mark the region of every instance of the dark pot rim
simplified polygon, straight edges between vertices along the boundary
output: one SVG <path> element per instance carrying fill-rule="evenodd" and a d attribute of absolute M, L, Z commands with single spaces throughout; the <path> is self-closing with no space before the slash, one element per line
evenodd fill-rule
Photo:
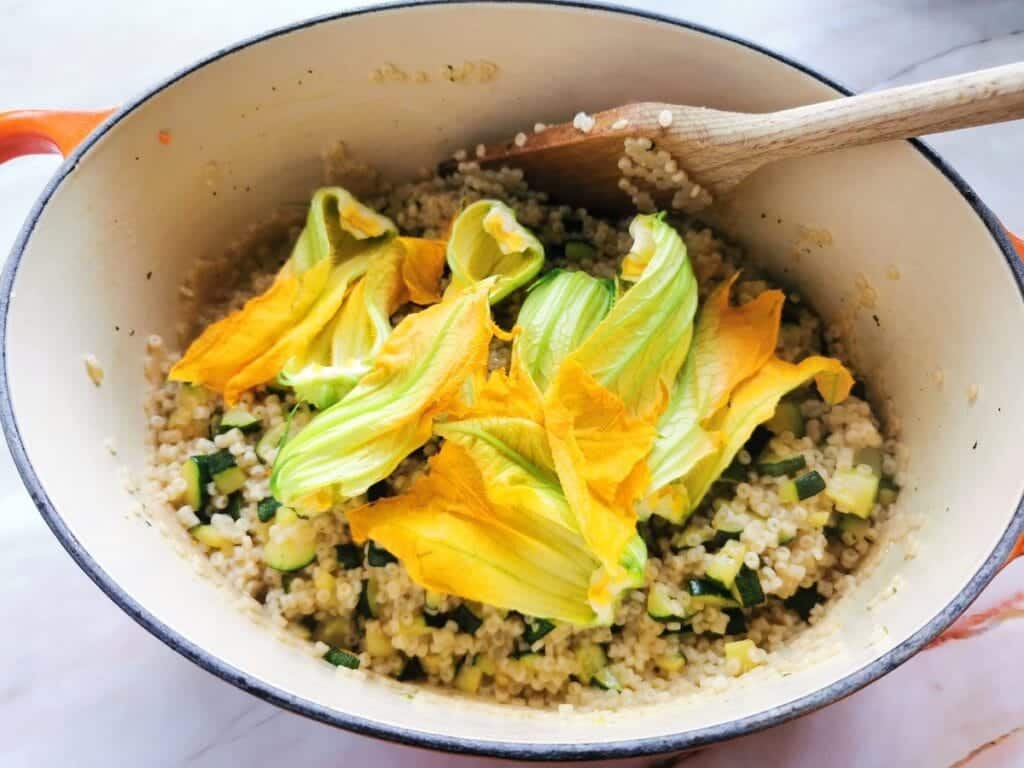
<path fill-rule="evenodd" d="M 78 565 L 122 610 L 166 645 L 211 673 L 249 693 L 292 712 L 363 735 L 412 746 L 456 753 L 526 760 L 562 761 L 624 758 L 687 750 L 752 733 L 819 709 L 850 694 L 894 669 L 919 651 L 949 626 L 975 599 L 1003 565 L 1024 530 L 1024 497 L 1018 504 L 1013 517 L 996 547 L 956 597 L 921 629 L 868 665 L 810 694 L 747 717 L 678 734 L 630 739 L 605 743 L 518 743 L 457 737 L 397 727 L 322 706 L 278 688 L 245 673 L 199 647 L 164 624 L 127 593 L 98 564 L 75 537 L 52 504 L 36 474 L 23 443 L 11 401 L 7 365 L 7 326 L 12 288 L 26 245 L 46 204 L 87 151 L 114 126 L 142 104 L 187 75 L 226 56 L 269 39 L 323 23 L 354 16 L 447 3 L 443 0 L 420 2 L 399 2 L 321 16 L 265 32 L 224 48 L 200 60 L 153 87 L 118 110 L 68 157 L 39 196 L 16 240 L 0 279 L 0 324 L 3 334 L 0 361 L 0 422 L 22 480 L 47 525 Z M 561 6 L 642 18 L 706 34 L 754 50 L 802 72 L 848 96 L 851 91 L 809 67 L 749 41 L 696 24 L 652 13 L 597 2 L 534 0 L 448 0 L 459 4 Z M 916 139 L 909 143 L 957 189 L 982 221 L 1004 257 L 1024 301 L 1024 268 L 1001 225 L 967 183 L 930 148 Z"/>

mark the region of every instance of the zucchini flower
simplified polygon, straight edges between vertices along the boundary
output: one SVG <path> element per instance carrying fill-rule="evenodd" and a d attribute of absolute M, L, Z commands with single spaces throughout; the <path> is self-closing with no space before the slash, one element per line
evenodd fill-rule
<path fill-rule="evenodd" d="M 492 330 L 488 297 L 493 281 L 485 280 L 463 292 L 449 292 L 441 302 L 405 318 L 382 344 L 369 371 L 340 402 L 317 414 L 305 428 L 283 446 L 275 462 L 271 479 L 272 494 L 282 503 L 300 508 L 329 506 L 334 496 L 348 498 L 362 494 L 369 486 L 391 474 L 401 461 L 430 438 L 434 418 L 456 407 L 466 381 L 485 375 Z"/>
<path fill-rule="evenodd" d="M 294 389 L 299 399 L 311 403 L 322 410 L 339 401 L 368 373 L 377 354 L 392 331 L 390 316 L 400 307 L 412 301 L 423 306 L 440 300 L 438 289 L 444 265 L 445 244 L 440 241 L 396 237 L 377 247 L 367 255 L 365 274 L 348 292 L 341 307 L 303 352 L 288 361 L 278 377 L 281 383 Z"/>
<path fill-rule="evenodd" d="M 503 203 L 492 200 L 480 200 L 466 207 L 452 223 L 446 258 L 451 271 L 451 290 L 460 291 L 485 278 L 497 276 L 492 289 L 491 302 L 496 303 L 518 288 L 528 283 L 538 274 L 544 263 L 544 250 L 542 245 L 530 231 L 517 222 L 514 211 Z"/>
<path fill-rule="evenodd" d="M 223 394 L 227 403 L 232 406 L 244 390 L 272 381 L 290 358 L 301 352 L 336 312 L 353 282 L 367 270 L 366 252 L 396 232 L 395 224 L 360 203 L 342 188 L 323 188 L 314 194 L 306 224 L 288 260 L 269 289 L 246 303 L 244 307 L 205 329 L 170 372 L 169 379 L 201 385 Z"/>

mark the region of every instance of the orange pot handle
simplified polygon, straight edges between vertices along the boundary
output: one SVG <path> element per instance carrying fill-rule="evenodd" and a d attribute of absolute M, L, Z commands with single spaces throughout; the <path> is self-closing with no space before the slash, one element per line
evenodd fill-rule
<path fill-rule="evenodd" d="M 113 109 L 97 111 L 23 110 L 0 112 L 0 164 L 19 156 L 33 154 L 58 153 L 66 157 L 79 143 L 112 113 Z"/>
<path fill-rule="evenodd" d="M 1024 239 L 1017 236 L 1007 230 L 1008 237 L 1015 248 L 1019 256 L 1024 260 Z M 1024 535 L 1023 534 L 1011 552 L 1008 563 L 1018 557 L 1024 556 Z"/>

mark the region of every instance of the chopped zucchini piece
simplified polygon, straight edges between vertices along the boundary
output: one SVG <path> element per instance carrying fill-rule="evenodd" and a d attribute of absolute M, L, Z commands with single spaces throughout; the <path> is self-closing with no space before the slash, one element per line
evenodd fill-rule
<path fill-rule="evenodd" d="M 647 613 L 654 620 L 665 623 L 672 622 L 683 622 L 697 612 L 689 606 L 689 600 L 672 596 L 667 586 L 662 583 L 654 582 L 649 589 L 647 597 Z"/>
<path fill-rule="evenodd" d="M 884 506 L 888 506 L 894 503 L 898 497 L 899 493 L 899 487 L 894 484 L 890 479 L 884 477 L 879 481 L 878 499 L 878 503 Z"/>
<path fill-rule="evenodd" d="M 443 600 L 443 596 L 441 593 L 427 589 L 424 594 L 424 607 L 427 612 L 434 613 L 440 612 Z"/>
<path fill-rule="evenodd" d="M 841 514 L 839 517 L 838 526 L 841 533 L 849 533 L 858 539 L 863 538 L 871 525 L 870 521 L 855 515 L 847 514 Z"/>
<path fill-rule="evenodd" d="M 479 688 L 483 678 L 483 670 L 475 662 L 475 660 L 467 658 L 461 665 L 454 679 L 454 684 L 457 689 L 469 694 L 475 694 Z"/>
<path fill-rule="evenodd" d="M 273 459 L 283 440 L 285 438 L 288 426 L 286 422 L 282 422 L 269 428 L 261 437 L 257 444 L 255 451 L 256 455 L 263 463 L 268 464 L 272 463 Z"/>
<path fill-rule="evenodd" d="M 216 549 L 227 549 L 234 546 L 234 541 L 230 538 L 217 530 L 213 525 L 207 524 L 202 524 L 191 527 L 189 531 L 195 539 L 209 547 Z"/>
<path fill-rule="evenodd" d="M 725 643 L 724 649 L 726 658 L 732 660 L 736 660 L 739 664 L 739 673 L 742 674 L 749 671 L 762 663 L 754 658 L 754 652 L 758 650 L 756 644 L 750 639 L 741 640 Z"/>
<path fill-rule="evenodd" d="M 763 604 L 766 598 L 757 572 L 743 564 L 736 577 L 733 589 L 733 594 L 741 605 L 746 608 Z"/>
<path fill-rule="evenodd" d="M 526 628 L 523 635 L 523 640 L 531 646 L 546 636 L 555 628 L 555 624 L 551 621 L 546 619 L 526 619 Z"/>
<path fill-rule="evenodd" d="M 879 477 L 870 472 L 864 471 L 859 468 L 837 470 L 827 484 L 825 492 L 839 511 L 865 518 L 870 517 L 879 488 Z"/>
<path fill-rule="evenodd" d="M 687 587 L 691 597 L 691 603 L 698 608 L 711 607 L 726 608 L 737 607 L 738 604 L 728 591 L 719 584 L 708 579 L 694 579 L 688 579 Z"/>
<path fill-rule="evenodd" d="M 795 456 L 783 458 L 769 457 L 763 458 L 757 462 L 756 469 L 761 475 L 768 476 L 782 476 L 794 473 L 806 467 L 806 458 L 802 455 L 795 455 Z"/>
<path fill-rule="evenodd" d="M 718 478 L 716 482 L 734 485 L 741 483 L 746 482 L 748 473 L 747 467 L 737 460 L 735 460 L 726 468 Z"/>
<path fill-rule="evenodd" d="M 366 618 L 377 618 L 378 614 L 378 592 L 376 580 L 372 578 L 362 580 L 361 590 L 356 609 L 358 614 Z"/>
<path fill-rule="evenodd" d="M 425 677 L 425 672 L 418 656 L 411 656 L 406 659 L 397 677 L 398 680 L 404 682 L 419 680 Z"/>
<path fill-rule="evenodd" d="M 330 648 L 323 656 L 324 659 L 336 667 L 344 667 L 350 669 L 358 669 L 360 665 L 360 660 L 357 655 L 345 650 L 337 648 Z"/>
<path fill-rule="evenodd" d="M 206 471 L 211 478 L 215 478 L 219 474 L 224 471 L 236 466 L 236 461 L 234 455 L 228 450 L 223 450 L 216 453 L 200 457 L 195 457 L 205 464 Z"/>
<path fill-rule="evenodd" d="M 377 546 L 372 540 L 368 542 L 366 558 L 367 564 L 374 567 L 383 567 L 390 563 L 394 563 L 398 562 L 396 557 L 387 550 Z"/>
<path fill-rule="evenodd" d="M 271 567 L 284 572 L 296 571 L 312 563 L 316 557 L 316 532 L 311 523 L 298 517 L 293 509 L 281 506 L 277 511 L 274 526 L 270 539 L 264 547 L 264 561 Z"/>
<path fill-rule="evenodd" d="M 655 658 L 655 664 L 659 669 L 668 674 L 673 674 L 677 673 L 685 667 L 686 663 L 686 659 L 682 654 L 676 653 L 660 655 Z"/>
<path fill-rule="evenodd" d="M 706 576 L 728 589 L 732 587 L 743 564 L 743 560 L 746 553 L 746 548 L 741 542 L 733 540 L 726 542 L 722 549 L 710 557 L 705 570 Z"/>
<path fill-rule="evenodd" d="M 805 424 L 799 403 L 791 400 L 784 400 L 779 403 L 773 416 L 769 421 L 765 422 L 764 426 L 775 435 L 781 435 L 787 432 L 791 433 L 795 438 L 802 438 L 805 434 Z"/>
<path fill-rule="evenodd" d="M 281 505 L 274 497 L 266 497 L 258 502 L 257 507 L 257 513 L 258 519 L 262 522 L 269 522 L 274 518 L 278 509 Z"/>
<path fill-rule="evenodd" d="M 567 240 L 564 246 L 564 251 L 567 262 L 574 263 L 578 263 L 588 260 L 592 260 L 596 257 L 597 252 L 594 246 L 587 242 L 578 240 Z"/>
<path fill-rule="evenodd" d="M 807 621 L 813 608 L 823 601 L 823 597 L 817 590 L 816 585 L 811 587 L 801 587 L 791 596 L 784 600 L 784 605 L 791 610 L 795 611 L 804 621 Z"/>
<path fill-rule="evenodd" d="M 182 475 L 186 485 L 184 500 L 197 514 L 201 514 L 208 500 L 206 486 L 209 481 L 209 476 L 202 456 L 191 456 L 182 466 Z"/>
<path fill-rule="evenodd" d="M 479 617 L 463 603 L 458 606 L 452 614 L 451 618 L 455 621 L 458 626 L 460 631 L 473 636 L 484 622 Z"/>
<path fill-rule="evenodd" d="M 362 566 L 363 560 L 363 548 L 353 543 L 335 545 L 335 550 L 338 563 L 346 570 L 351 570 Z"/>
<path fill-rule="evenodd" d="M 729 620 L 725 632 L 726 635 L 738 635 L 746 633 L 748 629 L 746 617 L 742 610 L 738 608 L 731 608 L 724 611 L 728 616 Z"/>
<path fill-rule="evenodd" d="M 240 490 L 246 483 L 246 475 L 243 469 L 237 466 L 232 466 L 214 475 L 212 479 L 218 491 L 223 494 L 228 495 Z"/>
<path fill-rule="evenodd" d="M 228 505 L 223 512 L 235 520 L 239 519 L 241 513 L 241 509 L 244 502 L 243 494 L 239 492 L 233 492 L 228 499 Z"/>
<path fill-rule="evenodd" d="M 422 618 L 427 626 L 433 628 L 444 628 L 451 617 L 448 613 L 440 612 L 431 612 L 425 610 Z"/>
<path fill-rule="evenodd" d="M 584 643 L 576 649 L 576 656 L 579 667 L 579 676 L 582 682 L 591 684 L 605 690 L 621 690 L 621 685 L 609 668 L 606 654 L 602 646 L 592 643 Z"/>
<path fill-rule="evenodd" d="M 792 503 L 814 497 L 825 489 L 826 485 L 825 480 L 815 469 L 793 480 L 783 483 L 779 490 L 779 499 L 784 503 Z"/>
<path fill-rule="evenodd" d="M 884 458 L 882 450 L 877 447 L 865 447 L 857 450 L 854 456 L 854 466 L 859 466 L 864 465 L 869 467 L 874 475 L 881 477 L 882 473 L 883 458 Z"/>
<path fill-rule="evenodd" d="M 242 408 L 238 407 L 231 409 L 224 413 L 220 421 L 217 431 L 219 433 L 224 433 L 236 428 L 246 434 L 258 431 L 261 427 L 261 420 Z"/>
<path fill-rule="evenodd" d="M 719 531 L 715 532 L 714 536 L 703 544 L 707 552 L 717 552 L 729 541 L 740 540 L 741 532 Z"/>
<path fill-rule="evenodd" d="M 365 626 L 365 634 L 364 645 L 366 650 L 371 656 L 378 657 L 385 657 L 390 656 L 393 652 L 393 647 L 389 637 L 385 634 L 379 621 L 368 621 Z"/>
<path fill-rule="evenodd" d="M 826 509 L 816 509 L 810 511 L 807 517 L 807 521 L 810 526 L 817 528 L 827 528 L 832 517 L 830 511 Z"/>

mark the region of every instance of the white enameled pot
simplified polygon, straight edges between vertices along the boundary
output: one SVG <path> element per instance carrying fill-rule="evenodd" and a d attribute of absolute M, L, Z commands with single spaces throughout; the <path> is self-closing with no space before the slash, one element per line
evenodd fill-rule
<path fill-rule="evenodd" d="M 12 113 L 0 119 L 0 159 L 54 145 L 70 154 L 34 207 L 4 270 L 0 306 L 4 332 L 0 416 L 21 475 L 50 527 L 83 569 L 130 615 L 185 656 L 255 695 L 306 715 L 356 731 L 438 749 L 550 760 L 649 754 L 687 748 L 750 732 L 830 703 L 896 667 L 951 624 L 1010 556 L 1022 528 L 1024 374 L 1024 274 L 1007 236 L 965 183 L 923 145 L 901 141 L 766 167 L 743 185 L 718 222 L 786 285 L 797 287 L 826 318 L 850 327 L 854 359 L 910 448 L 912 480 L 899 498 L 900 518 L 921 521 L 916 532 L 893 526 L 864 580 L 788 653 L 786 675 L 759 669 L 727 692 L 608 714 L 528 711 L 421 690 L 411 698 L 400 684 L 335 670 L 276 639 L 238 611 L 226 590 L 196 573 L 137 513 L 120 471 L 143 465 L 144 344 L 149 333 L 175 338 L 179 284 L 197 258 L 215 252 L 281 203 L 305 199 L 320 180 L 321 151 L 342 138 L 355 155 L 397 178 L 433 165 L 456 149 L 620 103 L 649 100 L 763 112 L 837 96 L 843 90 L 818 74 L 755 45 L 685 23 L 612 8 L 527 2 L 460 2 L 376 8 L 314 20 L 243 42 L 182 71 L 110 116 L 72 150 L 100 117 Z M 81 359 L 93 353 L 107 372 L 100 388 L 86 377 Z M 109 438 L 119 449 L 115 458 L 103 448 Z"/>

